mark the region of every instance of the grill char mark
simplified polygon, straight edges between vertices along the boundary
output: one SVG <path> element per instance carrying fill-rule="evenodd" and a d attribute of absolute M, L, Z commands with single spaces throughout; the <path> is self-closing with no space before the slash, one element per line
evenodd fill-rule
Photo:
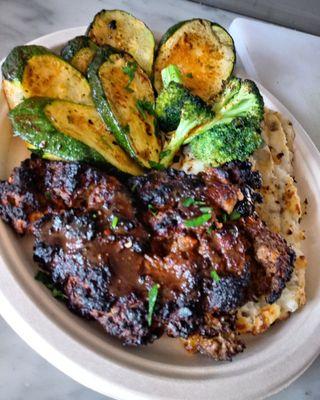
<path fill-rule="evenodd" d="M 66 294 L 69 308 L 86 318 L 97 320 L 107 332 L 121 339 L 123 343 L 133 345 L 147 344 L 165 333 L 171 336 L 185 338 L 187 348 L 205 353 L 217 359 L 228 359 L 244 348 L 235 333 L 234 318 L 235 310 L 247 301 L 264 295 L 269 303 L 276 300 L 290 277 L 293 269 L 294 253 L 280 236 L 271 233 L 254 212 L 254 202 L 262 199 L 253 191 L 261 185 L 259 174 L 252 171 L 250 163 L 230 163 L 197 175 L 190 175 L 171 169 L 164 171 L 152 171 L 143 176 L 129 179 L 125 186 L 114 177 L 89 166 L 76 163 L 50 162 L 38 159 L 23 161 L 21 168 L 16 168 L 7 182 L 0 182 L 0 216 L 19 233 L 32 232 L 35 236 L 34 257 L 41 267 L 50 272 L 53 280 Z M 151 327 L 147 322 L 149 289 L 156 283 L 160 285 Z M 210 219 L 196 227 L 185 223 L 209 211 Z M 234 210 L 240 212 L 241 218 L 233 220 L 227 217 Z M 211 271 L 217 271 L 219 281 L 212 280 Z M 116 226 L 111 226 L 115 215 L 118 219 Z M 184 202 L 189 198 L 194 199 L 189 205 Z"/>

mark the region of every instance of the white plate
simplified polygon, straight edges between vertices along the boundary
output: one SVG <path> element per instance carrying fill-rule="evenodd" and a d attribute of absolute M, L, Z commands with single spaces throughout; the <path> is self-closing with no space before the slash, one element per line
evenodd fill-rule
<path fill-rule="evenodd" d="M 31 240 L 18 238 L 9 227 L 0 222 L 0 312 L 13 329 L 35 350 L 56 367 L 82 384 L 106 395 L 122 400 L 163 399 L 170 400 L 206 400 L 211 399 L 246 400 L 261 399 L 278 391 L 298 377 L 312 362 L 320 351 L 320 287 L 318 234 L 320 230 L 320 182 L 320 155 L 304 130 L 284 106 L 262 87 L 260 87 L 267 106 L 281 112 L 292 121 L 296 132 L 295 171 L 301 198 L 307 197 L 309 202 L 308 214 L 304 220 L 307 231 L 305 250 L 309 263 L 307 278 L 308 303 L 302 310 L 283 323 L 278 323 L 264 335 L 251 339 L 245 352 L 235 358 L 232 363 L 217 363 L 199 355 L 191 355 L 184 351 L 177 340 L 164 338 L 145 348 L 125 348 L 116 340 L 107 335 L 97 326 L 73 315 L 62 304 L 55 300 L 43 286 L 34 280 L 35 265 L 32 261 Z M 7 115 L 7 105 L 1 93 L 0 104 L 0 176 L 5 179 L 13 167 L 28 155 L 20 140 L 12 138 Z M 81 27 L 62 31 L 40 38 L 32 42 L 56 49 L 76 35 L 83 34 L 85 28 Z"/>

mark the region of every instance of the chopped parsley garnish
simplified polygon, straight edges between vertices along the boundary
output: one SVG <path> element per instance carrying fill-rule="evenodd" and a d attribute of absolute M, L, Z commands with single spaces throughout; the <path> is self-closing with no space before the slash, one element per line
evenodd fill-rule
<path fill-rule="evenodd" d="M 111 223 L 111 228 L 114 229 L 116 228 L 118 223 L 119 219 L 117 216 L 113 216 Z"/>
<path fill-rule="evenodd" d="M 226 223 L 228 219 L 228 214 L 226 212 L 222 212 L 222 214 L 217 217 L 219 218 L 217 218 L 219 222 L 224 223 Z"/>
<path fill-rule="evenodd" d="M 187 73 L 184 75 L 188 78 L 193 78 L 193 74 L 191 73 Z"/>
<path fill-rule="evenodd" d="M 45 191 L 44 194 L 46 198 L 46 199 L 51 200 L 52 198 L 51 193 L 49 191 Z"/>
<path fill-rule="evenodd" d="M 34 279 L 44 284 L 52 293 L 53 297 L 61 301 L 65 301 L 67 298 L 67 296 L 60 290 L 55 287 L 51 279 L 50 275 L 40 270 L 39 270 L 35 276 Z"/>
<path fill-rule="evenodd" d="M 203 206 L 199 208 L 201 212 L 206 213 L 211 213 L 212 211 L 212 207 L 206 207 L 208 206 L 203 207 Z"/>
<path fill-rule="evenodd" d="M 148 204 L 148 208 L 153 215 L 155 216 L 157 215 L 157 211 L 152 204 Z"/>
<path fill-rule="evenodd" d="M 214 270 L 213 269 L 210 273 L 212 279 L 217 283 L 219 283 L 221 279 L 217 272 Z"/>
<path fill-rule="evenodd" d="M 149 302 L 148 306 L 148 310 L 147 321 L 149 326 L 151 326 L 152 322 L 152 319 L 155 306 L 158 295 L 158 292 L 160 285 L 155 283 L 149 291 L 148 296 L 148 302 Z"/>
<path fill-rule="evenodd" d="M 208 221 L 209 221 L 211 217 L 211 213 L 205 213 L 195 218 L 184 221 L 184 225 L 187 227 L 197 227 L 202 225 Z"/>
<path fill-rule="evenodd" d="M 188 197 L 186 198 L 182 201 L 182 205 L 185 207 L 189 207 L 191 205 L 195 203 L 195 199 L 191 198 L 192 197 Z"/>
<path fill-rule="evenodd" d="M 134 61 L 129 61 L 122 69 L 122 70 L 129 78 L 129 80 L 125 88 L 127 91 L 132 92 L 132 90 L 130 87 L 130 85 L 134 78 L 136 70 L 137 70 L 137 63 Z"/>
<path fill-rule="evenodd" d="M 184 199 L 182 203 L 183 206 L 188 207 L 192 205 L 196 205 L 205 206 L 205 204 L 204 202 L 199 200 L 195 200 L 194 198 L 188 197 Z M 210 212 L 212 209 L 210 207 L 206 207 L 209 209 L 210 208 Z M 205 211 L 203 212 L 207 212 L 209 211 Z M 201 211 L 201 208 L 200 209 Z"/>
<path fill-rule="evenodd" d="M 143 99 L 144 100 L 138 99 L 136 102 L 136 106 L 143 119 L 146 119 L 147 115 L 145 114 L 147 113 L 154 116 L 155 115 L 154 106 L 152 103 L 147 100 Z"/>
<path fill-rule="evenodd" d="M 240 219 L 242 215 L 237 211 L 235 210 L 229 215 L 229 219 L 232 221 L 234 221 Z"/>
<path fill-rule="evenodd" d="M 150 160 L 149 163 L 150 167 L 157 170 L 164 170 L 165 168 L 165 166 L 160 163 Z"/>
<path fill-rule="evenodd" d="M 195 205 L 199 205 L 204 206 L 205 204 L 205 202 L 198 200 L 197 199 L 194 203 Z"/>
<path fill-rule="evenodd" d="M 213 233 L 211 232 L 216 229 L 216 225 L 214 223 L 207 229 L 207 233 L 209 234 Z"/>

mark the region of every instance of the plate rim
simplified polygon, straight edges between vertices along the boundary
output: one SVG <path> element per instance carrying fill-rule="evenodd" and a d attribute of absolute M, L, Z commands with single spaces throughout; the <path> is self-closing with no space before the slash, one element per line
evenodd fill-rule
<path fill-rule="evenodd" d="M 102 378 L 85 367 L 80 365 L 71 359 L 56 348 L 53 343 L 49 343 L 36 329 L 38 329 L 36 318 L 26 321 L 26 316 L 21 314 L 21 308 L 19 311 L 9 300 L 2 289 L 4 284 L 0 281 L 0 314 L 17 334 L 31 347 L 44 358 L 61 371 L 75 380 L 91 389 L 120 400 L 126 400 L 129 395 L 132 400 L 150 399 L 151 397 L 155 400 L 170 399 L 182 399 L 181 394 L 177 392 L 177 397 L 172 392 L 168 396 L 174 395 L 174 397 L 169 397 L 160 390 L 155 394 L 138 391 L 133 387 L 128 388 L 113 382 L 108 377 Z M 320 167 L 320 153 L 301 125 L 285 106 L 260 84 L 258 84 L 263 96 L 268 98 L 276 107 L 276 108 L 293 122 L 294 126 L 299 129 L 299 135 L 305 144 L 317 159 L 317 163 Z M 86 27 L 81 26 L 57 31 L 40 37 L 29 42 L 26 44 L 37 44 L 44 45 L 50 48 L 58 46 L 77 35 L 84 34 Z M 290 376 L 280 382 L 272 389 L 268 388 L 268 393 L 255 393 L 253 399 L 260 399 L 268 397 L 278 392 L 286 387 L 302 374 L 312 363 L 320 353 L 320 340 L 315 351 L 305 361 L 301 368 L 297 368 Z M 32 303 L 31 306 L 38 309 L 47 324 L 47 329 L 57 329 L 62 332 L 62 331 L 34 302 L 30 295 L 22 291 L 22 293 L 15 293 L 19 298 L 28 297 L 24 301 Z M 5 268 L 15 282 L 15 278 L 13 272 L 6 266 L 6 262 L 10 257 L 4 249 L 3 243 L 0 243 L 0 277 Z M 114 362 L 103 358 L 103 362 L 113 369 L 115 373 L 132 373 L 132 370 L 114 364 Z M 9 237 L 3 238 L 3 242 L 8 244 L 8 248 L 10 248 Z M 17 282 L 14 283 L 21 289 L 21 285 Z M 63 332 L 63 335 L 68 336 L 67 332 Z M 0 108 L 0 117 L 3 111 Z M 82 344 L 77 343 L 81 348 Z M 208 391 L 211 389 L 208 384 Z M 74 343 L 75 339 L 71 338 Z M 131 385 L 135 382 L 132 380 Z M 249 400 L 249 396 L 245 397 Z"/>

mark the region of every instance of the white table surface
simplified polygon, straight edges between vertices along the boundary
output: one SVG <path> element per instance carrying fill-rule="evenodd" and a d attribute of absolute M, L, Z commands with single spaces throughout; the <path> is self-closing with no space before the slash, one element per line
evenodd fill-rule
<path fill-rule="evenodd" d="M 160 33 L 179 20 L 195 17 L 202 17 L 214 20 L 227 28 L 236 16 L 235 14 L 182 0 L 134 0 L 128 1 L 82 0 L 0 0 L 0 58 L 5 57 L 12 47 L 26 42 L 51 32 L 58 30 L 87 24 L 96 12 L 103 8 L 122 8 L 131 12 L 142 19 L 152 28 L 156 23 Z M 83 387 L 66 376 L 49 364 L 26 345 L 0 317 L 0 400 L 99 400 L 105 397 Z M 320 400 L 320 358 L 319 358 L 307 372 L 288 388 L 270 399 L 274 400 Z"/>

